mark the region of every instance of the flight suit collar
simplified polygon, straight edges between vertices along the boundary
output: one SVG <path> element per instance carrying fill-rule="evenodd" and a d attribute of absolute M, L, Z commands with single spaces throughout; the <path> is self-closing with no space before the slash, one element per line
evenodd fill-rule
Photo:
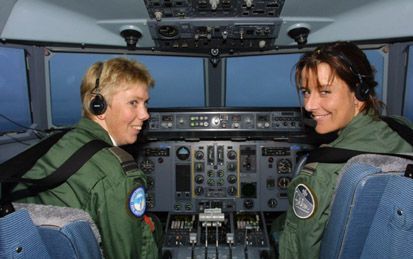
<path fill-rule="evenodd" d="M 342 141 L 346 138 L 348 134 L 352 133 L 357 132 L 357 129 L 363 128 L 369 125 L 373 120 L 372 114 L 361 112 L 352 119 L 348 125 L 339 131 L 338 132 L 338 138 L 328 145 L 329 146 L 334 146 Z"/>

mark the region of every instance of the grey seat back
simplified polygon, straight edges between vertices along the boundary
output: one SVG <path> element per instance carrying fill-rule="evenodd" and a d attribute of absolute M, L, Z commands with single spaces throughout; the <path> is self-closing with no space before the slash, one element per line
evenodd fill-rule
<path fill-rule="evenodd" d="M 28 204 L 22 204 L 14 203 L 16 211 L 0 219 L 0 258 L 84 258 L 99 259 L 103 257 L 99 246 L 100 240 L 100 236 L 97 228 L 93 221 L 87 213 L 78 209 L 59 207 L 46 205 Z"/>

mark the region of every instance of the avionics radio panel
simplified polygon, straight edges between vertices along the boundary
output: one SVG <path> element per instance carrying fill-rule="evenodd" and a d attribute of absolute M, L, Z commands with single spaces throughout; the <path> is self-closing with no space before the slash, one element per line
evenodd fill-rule
<path fill-rule="evenodd" d="M 224 110 L 220 111 L 202 110 L 191 111 L 179 110 L 181 111 L 153 110 L 150 111 L 151 117 L 148 123 L 148 132 L 185 132 L 189 131 L 194 132 L 206 131 L 215 132 L 226 132 L 230 131 L 237 132 L 287 132 L 291 133 L 303 131 L 302 116 L 299 109 L 293 109 L 268 108 L 264 109 L 260 109 L 244 111 L 240 110 Z"/>

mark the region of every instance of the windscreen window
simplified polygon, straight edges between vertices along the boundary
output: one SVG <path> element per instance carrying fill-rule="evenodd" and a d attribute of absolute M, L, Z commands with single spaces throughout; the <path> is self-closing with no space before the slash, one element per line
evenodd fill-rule
<path fill-rule="evenodd" d="M 292 53 L 294 54 L 286 54 L 240 57 L 228 58 L 226 70 L 226 107 L 296 107 L 300 105 L 300 100 L 295 86 L 294 77 L 294 73 L 295 65 L 302 54 Z M 369 60 L 376 70 L 376 79 L 378 83 L 376 90 L 377 96 L 383 100 L 383 76 L 384 58 L 381 50 L 366 50 L 365 52 Z"/>
<path fill-rule="evenodd" d="M 202 58 L 165 56 L 135 55 L 122 56 L 136 60 L 145 65 L 155 80 L 155 87 L 150 90 L 150 100 L 148 106 L 150 108 L 198 107 L 205 107 L 205 102 L 204 67 Z M 51 106 L 52 122 L 54 126 L 62 126 L 73 125 L 81 118 L 80 83 L 87 69 L 93 64 L 98 61 L 104 61 L 116 57 L 116 55 L 102 54 L 70 53 L 63 53 L 59 52 L 53 54 L 49 61 L 50 85 Z"/>

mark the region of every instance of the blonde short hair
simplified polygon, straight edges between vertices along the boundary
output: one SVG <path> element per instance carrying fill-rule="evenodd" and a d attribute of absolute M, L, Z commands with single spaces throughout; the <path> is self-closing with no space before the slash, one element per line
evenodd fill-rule
<path fill-rule="evenodd" d="M 105 99 L 106 102 L 110 103 L 113 95 L 127 85 L 139 82 L 139 83 L 143 83 L 149 88 L 154 87 L 154 80 L 145 66 L 137 61 L 127 59 L 127 58 L 118 57 L 102 62 L 97 62 L 90 67 L 83 78 L 80 91 L 83 108 L 83 115 L 91 119 L 92 114 L 89 108 L 91 100 L 98 94 L 102 95 Z"/>

